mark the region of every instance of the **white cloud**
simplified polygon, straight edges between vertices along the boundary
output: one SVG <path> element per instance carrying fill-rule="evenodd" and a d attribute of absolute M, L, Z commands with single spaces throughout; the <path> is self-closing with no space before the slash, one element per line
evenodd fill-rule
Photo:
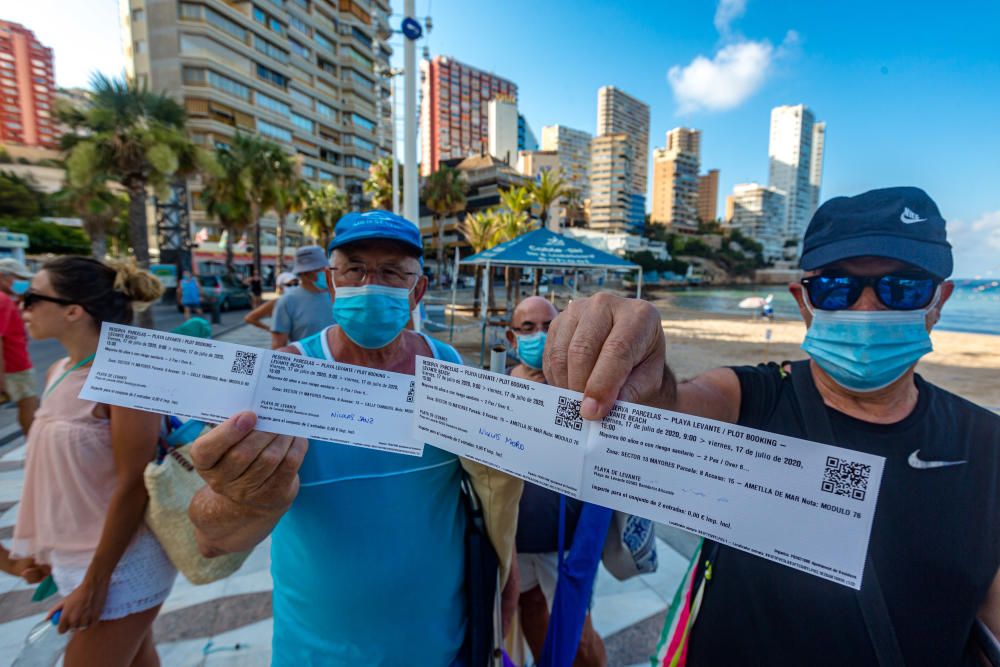
<path fill-rule="evenodd" d="M 718 32 L 724 37 L 729 35 L 731 31 L 731 24 L 745 13 L 746 5 L 746 0 L 720 0 L 716 9 L 714 20 L 714 24 Z"/>
<path fill-rule="evenodd" d="M 719 33 L 722 45 L 711 58 L 699 54 L 687 66 L 675 65 L 669 69 L 667 77 L 677 103 L 679 115 L 701 110 L 720 111 L 737 107 L 758 91 L 766 81 L 776 61 L 795 52 L 800 44 L 797 31 L 789 30 L 781 44 L 775 48 L 768 40 L 750 40 L 734 35 L 731 25 L 745 13 L 747 0 L 719 0 L 714 17 L 714 24 Z"/>
<path fill-rule="evenodd" d="M 973 222 L 954 221 L 948 223 L 949 239 L 952 245 L 955 257 L 955 276 L 960 277 L 1000 277 L 1000 210 L 985 213 Z"/>

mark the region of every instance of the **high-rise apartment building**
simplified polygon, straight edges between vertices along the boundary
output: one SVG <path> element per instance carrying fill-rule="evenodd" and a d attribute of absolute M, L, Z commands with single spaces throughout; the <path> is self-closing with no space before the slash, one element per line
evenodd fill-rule
<path fill-rule="evenodd" d="M 488 153 L 514 167 L 518 160 L 518 116 L 516 102 L 507 98 L 497 97 L 488 102 Z"/>
<path fill-rule="evenodd" d="M 782 106 L 772 108 L 769 145 L 769 185 L 786 194 L 783 235 L 790 240 L 800 240 L 818 203 L 822 177 L 823 146 L 825 139 L 825 124 L 816 122 L 813 113 L 804 105 Z"/>
<path fill-rule="evenodd" d="M 304 178 L 321 183 L 332 183 L 348 193 L 352 205 L 361 206 L 361 187 L 373 162 L 390 151 L 392 138 L 389 80 L 381 77 L 378 70 L 388 67 L 391 50 L 383 40 L 389 35 L 389 0 L 289 0 L 285 2 L 213 0 L 121 0 L 128 74 L 155 91 L 164 91 L 184 105 L 188 115 L 187 128 L 193 140 L 206 148 L 229 143 L 237 132 L 257 133 L 273 140 L 298 157 Z M 194 222 L 208 227 L 208 237 L 217 235 L 212 222 L 204 217 L 195 198 Z"/>
<path fill-rule="evenodd" d="M 624 133 L 627 134 L 633 158 L 630 192 L 644 197 L 647 191 L 647 163 L 649 152 L 650 107 L 644 103 L 613 86 L 604 86 L 598 90 L 597 135 Z"/>
<path fill-rule="evenodd" d="M 726 222 L 732 228 L 737 229 L 750 238 L 762 244 L 764 261 L 775 261 L 783 259 L 785 214 L 787 202 L 785 193 L 771 186 L 763 186 L 756 183 L 734 185 L 733 194 L 727 198 Z"/>
<path fill-rule="evenodd" d="M 717 216 L 718 187 L 719 179 L 719 169 L 712 169 L 698 178 L 698 216 L 701 221 L 710 222 L 716 220 Z"/>
<path fill-rule="evenodd" d="M 589 179 L 591 138 L 589 133 L 560 125 L 543 126 L 541 133 L 541 150 L 546 151 L 554 151 L 558 154 L 562 179 L 566 181 L 567 185 L 577 190 L 580 194 L 581 201 L 590 197 Z"/>
<path fill-rule="evenodd" d="M 55 91 L 52 49 L 41 44 L 32 31 L 19 24 L 0 20 L 0 142 L 19 144 L 55 149 L 58 145 L 53 106 Z"/>
<path fill-rule="evenodd" d="M 668 225 L 682 233 L 697 231 L 699 219 L 700 130 L 678 127 L 669 131 L 666 136 L 666 147 L 654 150 L 653 196 L 651 223 Z"/>
<path fill-rule="evenodd" d="M 535 135 L 523 114 L 518 114 L 518 150 L 534 151 L 539 149 L 539 145 Z"/>
<path fill-rule="evenodd" d="M 488 151 L 488 102 L 498 96 L 516 102 L 518 88 L 511 82 L 443 55 L 421 62 L 422 92 L 420 112 L 420 128 L 422 153 L 421 174 L 427 175 L 436 171 L 441 161 L 483 154 Z"/>
<path fill-rule="evenodd" d="M 590 228 L 609 231 L 632 231 L 636 229 L 634 214 L 636 201 L 632 192 L 633 182 L 633 151 L 630 136 L 626 133 L 612 133 L 595 137 L 591 144 L 591 165 L 590 169 L 591 181 Z"/>

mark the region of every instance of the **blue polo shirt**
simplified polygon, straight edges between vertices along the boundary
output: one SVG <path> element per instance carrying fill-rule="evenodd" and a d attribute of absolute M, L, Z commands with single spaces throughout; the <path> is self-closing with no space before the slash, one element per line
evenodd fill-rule
<path fill-rule="evenodd" d="M 461 464 L 456 456 L 427 445 L 420 458 L 310 440 L 310 447 L 300 471 L 300 494 L 272 533 L 272 560 L 274 624 L 272 665 L 281 667 L 422 665 L 447 667 L 455 661 L 465 635 L 464 572 L 464 512 L 460 496 Z M 323 331 L 297 343 L 306 356 L 333 360 Z M 461 363 L 455 349 L 427 337 L 436 358 Z"/>

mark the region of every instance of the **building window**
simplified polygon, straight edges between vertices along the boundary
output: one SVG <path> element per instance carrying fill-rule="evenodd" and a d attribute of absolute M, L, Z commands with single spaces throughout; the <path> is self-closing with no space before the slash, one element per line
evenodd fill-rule
<path fill-rule="evenodd" d="M 375 144 L 372 142 L 362 138 L 356 135 L 352 135 L 352 142 L 356 147 L 360 148 L 369 152 L 375 152 Z"/>
<path fill-rule="evenodd" d="M 254 34 L 254 44 L 256 50 L 280 62 L 285 63 L 289 61 L 289 54 L 268 41 L 263 39 Z"/>
<path fill-rule="evenodd" d="M 146 41 L 142 40 L 138 40 L 134 42 L 134 54 L 145 54 L 147 51 L 146 45 Z"/>
<path fill-rule="evenodd" d="M 302 176 L 305 178 L 314 178 L 316 174 L 316 169 L 313 165 L 304 164 L 301 169 Z"/>
<path fill-rule="evenodd" d="M 345 166 L 368 171 L 371 165 L 371 162 L 362 158 L 355 156 L 347 156 L 345 159 Z"/>
<path fill-rule="evenodd" d="M 333 108 L 328 105 L 317 100 L 316 103 L 316 112 L 320 115 L 328 118 L 335 119 L 336 117 L 336 112 Z"/>
<path fill-rule="evenodd" d="M 284 89 L 288 87 L 288 77 L 260 64 L 257 64 L 256 71 L 259 78 Z"/>
<path fill-rule="evenodd" d="M 144 9 L 132 9 L 132 18 L 133 22 L 142 22 L 144 19 Z"/>
<path fill-rule="evenodd" d="M 255 92 L 255 101 L 257 106 L 268 110 L 283 116 L 289 117 L 291 112 L 289 106 L 283 102 L 260 92 Z"/>
<path fill-rule="evenodd" d="M 310 96 L 294 88 L 289 88 L 289 94 L 294 101 L 300 103 L 307 108 L 311 108 L 313 100 Z"/>
<path fill-rule="evenodd" d="M 220 29 L 241 41 L 245 43 L 247 37 L 246 30 L 233 21 L 210 8 L 205 8 L 205 13 L 208 23 Z"/>
<path fill-rule="evenodd" d="M 204 85 L 206 82 L 206 70 L 201 68 L 184 67 L 182 73 L 182 79 L 184 84 L 191 85 Z"/>
<path fill-rule="evenodd" d="M 370 48 L 372 45 L 372 39 L 369 37 L 362 31 L 356 27 L 352 27 L 352 33 L 353 37 Z"/>
<path fill-rule="evenodd" d="M 335 45 L 327 38 L 319 32 L 317 30 L 314 35 L 314 40 L 320 49 L 329 53 L 334 54 L 336 53 Z"/>
<path fill-rule="evenodd" d="M 310 7 L 309 0 L 292 0 L 292 3 L 297 6 L 304 11 L 308 12 Z"/>
<path fill-rule="evenodd" d="M 319 170 L 319 181 L 331 181 L 335 179 L 334 175 L 330 172 L 323 170 Z"/>
<path fill-rule="evenodd" d="M 362 66 L 366 69 L 369 70 L 373 69 L 373 63 L 372 59 L 362 54 L 351 46 L 347 44 L 344 48 L 351 59 Z"/>
<path fill-rule="evenodd" d="M 201 5 L 182 2 L 178 5 L 179 17 L 183 19 L 196 20 L 203 20 L 204 10 L 205 8 Z"/>
<path fill-rule="evenodd" d="M 294 39 L 290 38 L 289 41 L 289 45 L 293 53 L 305 59 L 310 59 L 310 50 L 305 46 Z"/>
<path fill-rule="evenodd" d="M 264 135 L 290 144 L 292 140 L 292 133 L 287 129 L 270 123 L 261 119 L 257 119 L 256 123 L 258 131 Z"/>
<path fill-rule="evenodd" d="M 310 33 L 308 26 L 303 21 L 293 14 L 290 14 L 288 18 L 290 26 L 294 28 L 303 34 L 309 35 Z"/>
<path fill-rule="evenodd" d="M 337 73 L 336 66 L 332 63 L 322 58 L 318 58 L 317 64 L 320 69 L 336 77 Z"/>
<path fill-rule="evenodd" d="M 360 115 L 356 113 L 352 113 L 351 120 L 353 124 L 363 128 L 370 131 L 373 131 L 375 127 L 375 123 Z"/>
<path fill-rule="evenodd" d="M 312 120 L 299 114 L 293 112 L 291 115 L 291 119 L 294 125 L 300 129 L 312 134 L 314 131 L 314 124 Z"/>
<path fill-rule="evenodd" d="M 363 88 L 374 91 L 375 86 L 374 82 L 352 69 L 346 71 L 346 73 L 349 79 Z"/>
<path fill-rule="evenodd" d="M 283 35 L 285 31 L 283 24 L 274 17 L 254 5 L 253 10 L 253 18 L 259 23 L 266 26 L 272 31 Z"/>

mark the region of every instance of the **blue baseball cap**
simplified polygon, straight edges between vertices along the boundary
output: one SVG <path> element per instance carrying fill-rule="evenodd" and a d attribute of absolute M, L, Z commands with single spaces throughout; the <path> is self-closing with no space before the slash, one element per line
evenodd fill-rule
<path fill-rule="evenodd" d="M 805 233 L 800 267 L 805 270 L 815 270 L 842 260 L 864 256 L 884 257 L 904 262 L 922 269 L 941 279 L 947 278 L 953 271 L 952 250 L 946 236 L 945 222 L 935 202 L 921 189 L 914 187 L 894 187 L 874 190 L 852 197 L 839 197 L 828 200 L 814 214 Z"/>
<path fill-rule="evenodd" d="M 328 254 L 337 248 L 357 241 L 381 239 L 398 241 L 410 246 L 422 255 L 423 247 L 419 228 L 413 223 L 402 217 L 387 211 L 377 209 L 364 212 L 352 212 L 341 218 L 335 228 L 335 236 L 328 246 Z"/>

